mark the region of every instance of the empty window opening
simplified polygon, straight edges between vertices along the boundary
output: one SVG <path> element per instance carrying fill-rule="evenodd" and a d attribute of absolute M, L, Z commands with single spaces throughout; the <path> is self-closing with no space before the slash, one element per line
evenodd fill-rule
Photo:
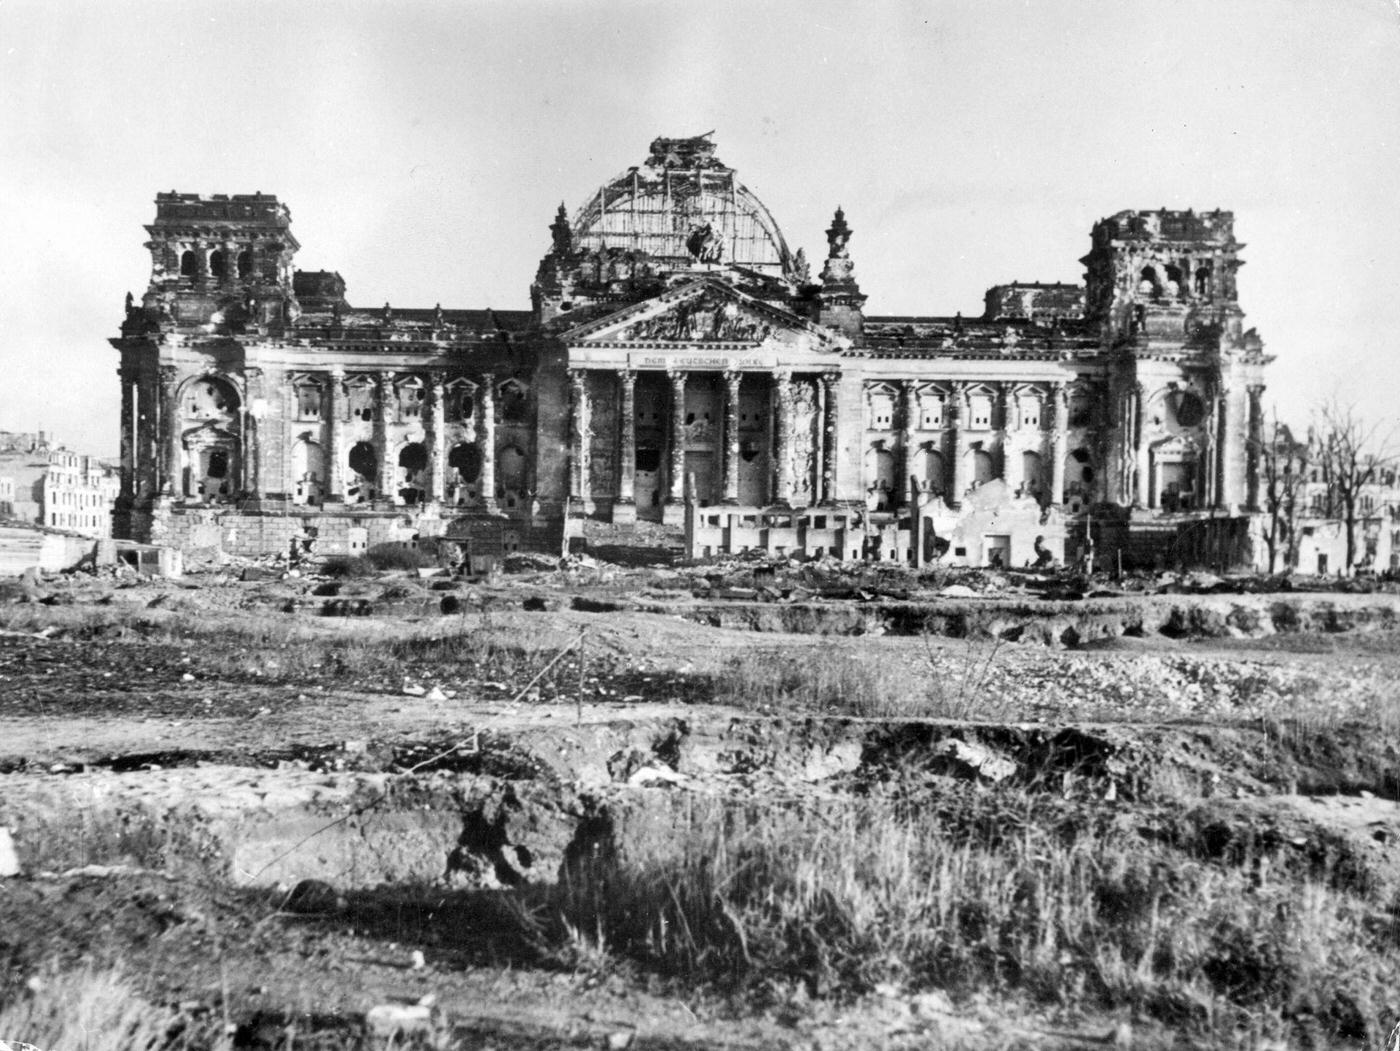
<path fill-rule="evenodd" d="M 245 250 L 240 252 L 237 258 L 237 276 L 240 278 L 247 278 L 251 276 L 252 272 L 252 256 L 250 251 Z"/>
<path fill-rule="evenodd" d="M 1084 394 L 1075 394 L 1070 402 L 1068 423 L 1070 427 L 1079 428 L 1091 426 L 1092 421 L 1092 401 Z"/>
<path fill-rule="evenodd" d="M 1194 279 L 1195 283 L 1195 291 L 1197 295 L 1205 296 L 1209 294 L 1210 288 L 1211 269 L 1206 266 L 1202 266 L 1195 271 Z"/>
<path fill-rule="evenodd" d="M 510 422 L 525 422 L 528 415 L 528 405 L 525 392 L 521 386 L 513 381 L 509 381 L 501 386 L 499 390 L 500 413 L 503 421 Z"/>
<path fill-rule="evenodd" d="M 661 461 L 661 453 L 659 449 L 650 447 L 637 448 L 635 455 L 635 466 L 637 471 L 654 472 L 660 469 Z"/>
<path fill-rule="evenodd" d="M 213 277 L 220 278 L 224 278 L 226 271 L 224 253 L 220 250 L 215 250 L 210 254 L 209 261 L 210 272 Z"/>
<path fill-rule="evenodd" d="M 1205 415 L 1205 407 L 1201 398 L 1192 392 L 1184 392 L 1176 399 L 1175 414 L 1178 425 L 1185 427 L 1193 427 L 1201 423 Z"/>
<path fill-rule="evenodd" d="M 448 466 L 457 472 L 463 482 L 468 483 L 476 481 L 480 474 L 482 459 L 480 452 L 475 445 L 463 443 L 452 447 L 448 456 Z"/>
<path fill-rule="evenodd" d="M 398 457 L 399 477 L 398 496 L 406 504 L 411 506 L 422 502 L 426 495 L 423 474 L 428 465 L 428 455 L 426 447 L 421 443 L 414 442 L 406 445 L 401 449 Z"/>
<path fill-rule="evenodd" d="M 208 458 L 207 476 L 216 479 L 226 478 L 228 474 L 229 460 L 227 450 L 217 449 L 211 451 Z"/>
<path fill-rule="evenodd" d="M 1183 286 L 1183 275 L 1181 270 L 1177 267 L 1173 265 L 1167 265 L 1165 269 L 1167 286 L 1166 284 L 1166 289 L 1170 294 L 1174 295 L 1181 291 Z"/>
<path fill-rule="evenodd" d="M 474 399 L 470 391 L 460 388 L 455 388 L 448 393 L 446 417 L 450 422 L 467 422 L 472 419 L 474 411 Z"/>
<path fill-rule="evenodd" d="M 180 260 L 180 272 L 182 276 L 191 277 L 196 276 L 196 259 L 195 254 L 192 250 L 187 250 L 182 253 Z"/>
<path fill-rule="evenodd" d="M 373 445 L 368 442 L 361 441 L 357 443 L 350 449 L 348 463 L 352 471 L 363 478 L 372 479 L 377 472 L 377 459 Z"/>

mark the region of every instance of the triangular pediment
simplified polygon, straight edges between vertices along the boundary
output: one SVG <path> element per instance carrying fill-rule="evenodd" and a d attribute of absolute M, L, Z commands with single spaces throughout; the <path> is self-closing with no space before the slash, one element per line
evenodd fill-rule
<path fill-rule="evenodd" d="M 762 346 L 787 347 L 814 352 L 837 352 L 849 346 L 849 341 L 839 333 L 815 324 L 792 312 L 746 294 L 718 281 L 698 280 L 670 289 L 651 299 L 631 305 L 565 332 L 564 339 L 571 346 L 619 346 L 654 348 L 705 346 L 709 349 L 750 349 Z"/>

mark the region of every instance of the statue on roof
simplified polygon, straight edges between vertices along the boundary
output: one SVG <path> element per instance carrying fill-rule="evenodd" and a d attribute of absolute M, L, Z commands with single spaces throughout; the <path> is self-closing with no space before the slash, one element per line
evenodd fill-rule
<path fill-rule="evenodd" d="M 846 222 L 843 209 L 838 206 L 831 225 L 826 232 L 829 246 L 828 259 L 843 259 L 849 257 L 848 243 L 852 232 Z"/>
<path fill-rule="evenodd" d="M 562 201 L 559 206 L 554 220 L 550 227 L 555 254 L 566 255 L 572 250 L 572 230 L 568 220 L 564 203 Z"/>
<path fill-rule="evenodd" d="M 710 223 L 706 223 L 692 230 L 686 240 L 686 248 L 698 263 L 718 263 L 722 261 L 723 253 L 723 241 Z"/>

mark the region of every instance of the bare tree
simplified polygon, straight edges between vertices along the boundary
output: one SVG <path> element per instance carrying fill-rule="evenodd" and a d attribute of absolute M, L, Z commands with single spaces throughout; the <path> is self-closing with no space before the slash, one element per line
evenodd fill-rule
<path fill-rule="evenodd" d="M 1346 567 L 1349 571 L 1357 562 L 1357 524 L 1363 516 L 1362 499 L 1365 489 L 1379 482 L 1383 471 L 1396 461 L 1394 431 L 1384 432 L 1380 424 L 1365 421 L 1351 405 L 1343 405 L 1334 398 L 1323 404 L 1317 412 L 1318 424 L 1312 457 L 1321 469 L 1322 479 L 1327 484 L 1330 513 L 1341 519 L 1345 527 Z"/>
<path fill-rule="evenodd" d="M 1268 573 L 1277 572 L 1281 554 L 1284 571 L 1290 571 L 1296 567 L 1298 547 L 1297 520 L 1301 512 L 1308 462 L 1308 447 L 1294 438 L 1288 426 L 1279 421 L 1275 410 L 1272 423 L 1267 432 L 1258 438 L 1257 460 L 1267 523 L 1264 538 L 1268 553 Z"/>

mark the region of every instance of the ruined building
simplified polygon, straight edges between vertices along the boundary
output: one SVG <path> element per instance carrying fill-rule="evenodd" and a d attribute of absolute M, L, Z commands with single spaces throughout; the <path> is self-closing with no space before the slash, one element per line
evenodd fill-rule
<path fill-rule="evenodd" d="M 116 519 L 119 536 L 248 552 L 285 550 L 289 537 L 313 529 L 324 552 L 447 534 L 493 545 L 554 548 L 592 522 L 681 524 L 689 494 L 694 553 L 751 547 L 850 556 L 1017 564 L 1076 545 L 1087 515 L 1132 557 L 1160 557 L 1179 523 L 1253 508 L 1258 485 L 1248 437 L 1258 431 L 1265 352 L 1235 298 L 1239 251 L 1231 212 L 1124 211 L 1094 224 L 1083 285 L 1010 283 L 991 288 L 981 317 L 867 315 L 846 214 L 836 209 L 818 267 L 790 248 L 773 217 L 704 138 L 654 140 L 647 158 L 587 196 L 571 216 L 561 205 L 525 311 L 351 306 L 339 273 L 298 271 L 289 209 L 271 195 L 158 194 L 149 236 L 152 281 L 141 300 L 129 300 L 117 347 L 122 387 L 122 484 Z"/>

